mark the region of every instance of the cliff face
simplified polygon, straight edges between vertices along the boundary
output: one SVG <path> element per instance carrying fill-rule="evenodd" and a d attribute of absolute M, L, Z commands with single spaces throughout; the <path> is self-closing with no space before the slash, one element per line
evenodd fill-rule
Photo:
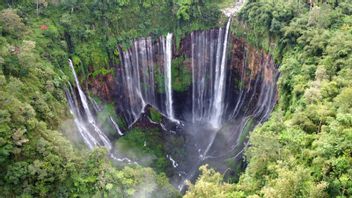
<path fill-rule="evenodd" d="M 167 59 L 168 55 L 165 37 L 161 37 L 154 40 L 150 38 L 143 38 L 133 41 L 131 47 L 125 51 L 119 50 L 120 63 L 115 65 L 115 75 L 99 75 L 95 78 L 89 78 L 89 85 L 92 92 L 107 101 L 115 104 L 117 114 L 125 119 L 129 126 L 150 126 L 150 120 L 143 119 L 148 112 L 144 107 L 150 105 L 162 114 L 162 125 L 165 130 L 163 143 L 170 158 L 178 163 L 170 174 L 173 182 L 176 186 L 183 184 L 185 179 L 193 179 L 197 174 L 198 166 L 206 162 L 221 171 L 228 169 L 225 160 L 239 157 L 241 151 L 245 145 L 247 135 L 255 126 L 268 118 L 277 100 L 277 90 L 276 83 L 279 74 L 277 68 L 270 55 L 247 44 L 243 39 L 230 35 L 227 44 L 225 39 L 226 32 L 222 28 L 193 32 L 181 39 L 178 49 L 173 43 L 171 60 Z M 170 118 L 167 114 L 167 97 L 166 80 L 167 68 L 165 64 L 169 61 L 173 62 L 171 68 L 173 109 L 175 113 L 175 118 L 183 123 L 170 129 L 166 124 Z M 221 122 L 219 127 L 213 124 L 214 109 L 221 113 L 219 118 Z M 223 95 L 219 95 L 216 90 L 220 88 L 224 90 Z M 219 78 L 219 74 L 224 75 L 223 79 Z M 220 106 L 217 101 L 223 102 Z M 218 100 L 220 96 L 223 100 Z"/>
<path fill-rule="evenodd" d="M 278 75 L 277 67 L 273 61 L 272 57 L 268 54 L 247 44 L 244 40 L 235 36 L 231 35 L 229 39 L 227 55 L 225 95 L 225 105 L 224 116 L 225 120 L 230 120 L 241 114 L 250 114 L 254 112 L 259 103 L 263 103 L 271 109 L 277 100 L 276 91 L 276 82 Z M 139 86 L 153 86 L 153 93 L 147 93 L 149 97 L 153 97 L 153 105 L 163 111 L 164 107 L 163 103 L 165 99 L 164 85 L 160 82 L 164 78 L 162 65 L 164 64 L 162 40 L 158 39 L 153 41 L 150 38 L 138 40 L 138 44 L 127 50 L 130 54 L 127 58 L 120 54 L 121 63 L 115 65 L 115 74 L 100 75 L 88 79 L 88 87 L 93 93 L 107 102 L 114 102 L 117 108 L 117 112 L 126 118 L 129 116 L 126 112 L 126 108 L 141 104 L 134 104 L 130 103 L 132 97 L 125 88 L 127 86 L 124 81 L 126 69 L 123 65 L 124 62 L 130 61 L 131 65 L 138 63 L 132 59 L 136 56 L 133 54 L 140 46 L 141 40 L 147 51 L 144 57 L 141 51 L 137 52 L 140 58 L 137 60 L 139 65 L 153 65 L 153 80 Z M 173 104 L 177 119 L 186 120 L 189 115 L 192 108 L 194 96 L 193 94 L 195 82 L 192 83 L 192 69 L 199 70 L 206 67 L 212 67 L 215 63 L 216 49 L 210 49 L 218 46 L 211 42 L 216 42 L 220 34 L 218 29 L 194 32 L 184 37 L 180 42 L 178 50 L 174 44 L 172 50 L 173 94 Z M 204 93 L 204 101 L 210 101 L 213 88 L 209 85 L 210 92 Z M 210 71 L 203 71 L 206 76 L 205 80 L 213 78 L 209 73 Z M 179 83 L 183 85 L 182 89 L 177 89 Z M 199 56 L 200 53 L 202 60 L 195 56 Z M 196 69 L 195 64 L 201 65 Z M 146 72 L 139 69 L 139 72 Z M 206 87 L 208 82 L 204 82 Z"/>
<path fill-rule="evenodd" d="M 231 35 L 229 39 L 227 58 L 225 96 L 225 107 L 226 109 L 224 114 L 225 118 L 230 120 L 237 116 L 240 113 L 249 115 L 255 111 L 255 107 L 259 105 L 258 103 L 266 103 L 262 105 L 271 106 L 267 109 L 271 109 L 277 100 L 276 89 L 276 83 L 278 76 L 277 66 L 270 55 L 259 49 L 257 49 L 247 44 L 244 40 L 233 35 Z M 194 41 L 192 42 L 192 35 L 189 35 L 182 39 L 180 46 L 178 50 L 174 49 L 174 58 L 185 57 L 183 64 L 179 65 L 181 67 L 185 67 L 186 71 L 192 72 L 192 45 L 195 46 Z M 184 92 L 174 91 L 175 105 L 176 114 L 180 117 L 182 117 L 184 112 L 193 107 L 190 98 L 192 98 L 192 83 L 189 83 L 189 87 Z M 193 36 L 203 34 L 207 39 L 201 47 L 206 47 L 212 43 L 208 41 L 217 39 L 217 29 L 204 32 L 195 32 Z M 216 56 L 216 49 L 207 48 L 206 50 L 213 52 L 203 52 L 203 59 L 202 66 L 207 67 L 211 65 L 212 60 L 211 56 Z M 203 75 L 209 75 L 207 72 L 212 72 L 207 70 Z M 263 95 L 268 94 L 267 97 Z"/>
<path fill-rule="evenodd" d="M 115 82 L 113 74 L 108 74 L 104 75 L 100 74 L 94 78 L 92 77 L 88 78 L 88 88 L 91 92 L 93 95 L 97 96 L 105 101 L 110 103 L 114 101 L 114 93 L 116 82 Z"/>
<path fill-rule="evenodd" d="M 226 101 L 237 101 L 235 107 L 230 107 L 235 103 L 229 103 L 229 107 L 228 110 L 234 109 L 233 114 L 236 118 L 239 114 L 246 115 L 251 115 L 254 113 L 255 117 L 265 116 L 261 120 L 266 119 L 277 100 L 277 90 L 276 83 L 279 75 L 277 67 L 270 55 L 259 49 L 257 49 L 247 44 L 243 39 L 232 36 L 231 39 L 231 53 L 229 59 L 229 74 L 227 79 L 227 83 L 229 87 L 227 90 Z M 265 112 L 258 112 L 263 111 Z"/>

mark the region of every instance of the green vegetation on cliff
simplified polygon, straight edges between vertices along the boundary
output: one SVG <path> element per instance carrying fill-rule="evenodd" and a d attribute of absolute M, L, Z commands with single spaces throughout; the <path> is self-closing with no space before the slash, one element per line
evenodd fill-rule
<path fill-rule="evenodd" d="M 320 3 L 313 1 L 314 7 L 303 1 L 291 1 L 249 0 L 233 27 L 233 31 L 242 36 L 252 43 L 271 52 L 280 65 L 279 94 L 278 104 L 270 119 L 251 134 L 249 147 L 245 155 L 248 165 L 237 184 L 229 184 L 223 181 L 221 176 L 206 168 L 202 168 L 203 174 L 195 185 L 191 187 L 185 197 L 352 197 L 352 191 L 352 110 L 352 9 L 351 1 L 337 0 Z"/>
<path fill-rule="evenodd" d="M 151 169 L 137 166 L 120 169 L 113 166 L 107 156 L 106 150 L 100 149 L 89 152 L 75 133 L 72 118 L 68 111 L 66 98 L 63 90 L 71 76 L 67 61 L 71 57 L 82 82 L 89 76 L 106 75 L 114 72 L 111 66 L 118 61 L 116 46 L 127 47 L 132 39 L 149 35 L 155 37 L 173 30 L 178 38 L 187 32 L 197 29 L 202 29 L 217 26 L 220 14 L 218 10 L 210 5 L 208 1 L 193 2 L 180 0 L 176 1 L 162 0 L 134 1 L 127 0 L 105 1 L 96 1 L 16 0 L 0 1 L 0 197 L 138 197 L 146 195 L 153 197 L 175 197 L 179 195 L 163 174 L 157 174 Z M 104 113 L 113 111 L 111 106 L 106 105 L 102 114 L 97 117 L 104 122 L 110 121 Z M 155 165 L 157 169 L 163 170 L 166 164 L 162 161 Z M 162 152 L 157 149 L 152 150 L 158 157 Z M 73 140 L 68 142 L 67 137 Z"/>
<path fill-rule="evenodd" d="M 179 57 L 178 57 L 172 60 L 172 86 L 173 90 L 180 92 L 185 91 L 188 89 L 192 82 L 192 74 L 187 64 L 189 64 L 190 60 L 188 60 L 183 56 Z"/>
<path fill-rule="evenodd" d="M 185 0 L 149 0 L 143 1 L 121 0 L 82 1 L 30 0 L 8 0 L 0 2 L 0 197 L 140 197 L 147 195 L 154 197 L 175 197 L 179 196 L 162 172 L 167 168 L 163 149 L 160 145 L 161 139 L 154 130 L 146 133 L 139 129 L 119 140 L 121 148 L 133 145 L 138 158 L 143 155 L 153 156 L 152 167 L 158 171 L 138 166 L 115 167 L 109 160 L 105 149 L 98 148 L 91 152 L 82 144 L 74 144 L 66 138 L 75 139 L 72 118 L 68 111 L 63 88 L 71 76 L 66 62 L 70 56 L 83 82 L 89 76 L 113 74 L 112 65 L 118 62 L 117 44 L 126 49 L 132 39 L 147 35 L 155 37 L 174 31 L 176 42 L 186 33 L 194 30 L 207 29 L 218 25 L 221 19 L 216 0 L 197 1 Z M 352 197 L 352 66 L 352 6 L 348 0 L 306 1 L 286 0 L 248 0 L 247 4 L 233 24 L 232 31 L 254 45 L 271 53 L 280 65 L 279 98 L 277 107 L 269 120 L 251 134 L 249 147 L 245 156 L 249 165 L 236 184 L 225 182 L 221 174 L 205 167 L 201 168 L 202 174 L 195 185 L 191 185 L 187 197 Z M 177 70 L 176 66 L 188 61 L 181 57 L 173 61 L 173 84 L 176 91 L 183 91 L 190 81 L 190 71 Z M 105 112 L 113 112 L 112 105 L 106 105 L 99 119 L 108 122 Z M 161 120 L 160 115 L 151 113 L 154 121 Z M 230 2 L 226 0 L 218 4 Z"/>
<path fill-rule="evenodd" d="M 19 9 L 4 9 L 0 11 L 0 149 L 0 197 L 118 197 L 134 197 L 140 194 L 146 194 L 156 197 L 174 197 L 179 194 L 168 182 L 167 178 L 163 174 L 159 175 L 149 168 L 143 168 L 139 166 L 117 169 L 111 164 L 105 149 L 97 149 L 90 153 L 84 145 L 73 145 L 62 135 L 63 133 L 75 140 L 74 124 L 67 108 L 67 103 L 63 89 L 68 79 L 61 70 L 65 71 L 67 67 L 68 49 L 62 33 L 63 28 L 42 14 L 38 17 L 27 12 L 25 4 L 20 4 Z"/>

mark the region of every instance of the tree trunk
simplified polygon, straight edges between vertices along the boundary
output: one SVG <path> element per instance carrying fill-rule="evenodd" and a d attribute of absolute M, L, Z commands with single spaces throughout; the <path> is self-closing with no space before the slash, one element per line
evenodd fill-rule
<path fill-rule="evenodd" d="M 37 0 L 37 16 L 39 16 L 39 0 Z"/>

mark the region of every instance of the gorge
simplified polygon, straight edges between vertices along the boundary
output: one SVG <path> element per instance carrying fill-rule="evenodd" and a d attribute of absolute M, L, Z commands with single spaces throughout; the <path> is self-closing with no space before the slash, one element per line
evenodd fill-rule
<path fill-rule="evenodd" d="M 352 5 L 349 0 L 275 0 L 94 0 L 0 0 L 0 197 L 113 197 L 136 198 L 217 198 L 278 197 L 297 198 L 352 197 Z"/>
<path fill-rule="evenodd" d="M 131 42 L 131 47 L 125 50 L 118 46 L 120 64 L 116 64 L 116 73 L 113 81 L 101 82 L 111 89 L 107 92 L 115 105 L 117 114 L 122 117 L 127 127 L 122 130 L 110 116 L 111 123 L 119 135 L 126 134 L 140 119 L 142 115 L 146 113 L 147 105 L 157 110 L 163 117 L 159 124 L 163 129 L 164 145 L 169 145 L 165 157 L 169 160 L 174 169 L 169 175 L 173 184 L 183 191 L 185 180 L 193 180 L 198 173 L 198 166 L 207 163 L 223 172 L 229 168 L 225 161 L 240 161 L 242 152 L 247 143 L 247 135 L 254 127 L 267 119 L 276 102 L 276 83 L 279 75 L 277 67 L 271 56 L 250 46 L 243 40 L 234 36 L 230 32 L 231 17 L 224 28 L 220 28 L 193 32 L 182 38 L 178 46 L 171 34 L 154 39 L 150 37 L 137 39 Z M 111 150 L 111 144 L 92 120 L 86 99 L 77 80 L 78 95 L 72 94 L 72 87 L 67 94 L 68 100 L 75 119 L 83 121 L 79 111 L 83 112 L 85 125 L 76 120 L 76 125 L 88 146 L 103 146 Z M 174 145 L 174 139 L 180 139 L 182 144 Z M 79 104 L 73 102 L 73 97 L 80 100 Z M 70 64 L 74 77 L 75 73 L 70 60 Z M 119 161 L 123 158 L 131 162 L 127 156 L 123 156 Z M 97 90 L 99 95 L 105 95 Z"/>

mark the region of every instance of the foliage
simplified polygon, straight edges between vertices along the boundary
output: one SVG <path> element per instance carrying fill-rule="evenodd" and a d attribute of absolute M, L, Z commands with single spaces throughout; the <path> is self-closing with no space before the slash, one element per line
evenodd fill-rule
<path fill-rule="evenodd" d="M 176 37 L 180 37 L 186 33 L 193 30 L 213 27 L 218 25 L 219 12 L 215 5 L 211 3 L 215 0 L 199 1 L 183 1 L 159 0 L 137 1 L 104 1 L 59 1 L 55 3 L 51 2 L 43 1 L 44 3 L 39 2 L 40 6 L 39 17 L 28 17 L 26 22 L 32 23 L 36 21 L 43 22 L 39 26 L 44 28 L 48 35 L 53 34 L 59 34 L 61 38 L 65 40 L 70 56 L 75 57 L 81 61 L 74 61 L 75 64 L 80 64 L 83 70 L 78 72 L 85 75 L 85 79 L 89 74 L 88 68 L 93 66 L 95 71 L 109 71 L 114 62 L 118 62 L 118 58 L 114 52 L 117 46 L 121 46 L 122 49 L 126 49 L 130 44 L 131 40 L 144 36 L 150 36 L 155 37 L 166 34 L 168 32 L 176 32 Z M 9 6 L 16 7 L 22 12 L 28 13 L 27 16 L 37 14 L 37 8 L 35 4 L 26 3 L 22 1 L 10 1 Z M 4 15 L 11 19 L 13 25 L 8 28 L 12 28 L 21 22 L 4 10 Z"/>
<path fill-rule="evenodd" d="M 105 103 L 98 98 L 99 97 L 94 97 L 93 101 L 94 100 L 97 106 L 95 107 L 96 113 L 97 122 L 100 124 L 100 128 L 110 137 L 112 138 L 114 137 L 118 137 L 118 133 L 112 121 L 113 120 L 118 126 L 120 130 L 127 127 L 124 121 L 121 116 L 117 115 L 115 111 L 115 107 L 114 107 L 113 103 Z"/>
<path fill-rule="evenodd" d="M 92 77 L 94 78 L 98 76 L 99 75 L 105 75 L 103 76 L 110 74 L 114 73 L 113 72 L 113 71 L 112 69 L 108 69 L 108 70 L 104 68 L 101 68 L 96 70 L 92 73 Z"/>
<path fill-rule="evenodd" d="M 157 64 L 155 65 L 154 66 L 154 73 L 156 85 L 156 89 L 158 93 L 164 93 L 165 91 L 165 76 L 161 70 L 160 69 L 161 66 Z M 145 84 L 144 86 L 146 86 Z M 149 86 L 148 84 L 147 86 Z"/>
<path fill-rule="evenodd" d="M 0 24 L 2 27 L 2 32 L 6 34 L 12 35 L 16 37 L 20 36 L 21 33 L 25 30 L 25 26 L 22 21 L 21 17 L 17 15 L 16 11 L 12 9 L 5 9 L 1 11 L 0 16 Z"/>
<path fill-rule="evenodd" d="M 189 59 L 187 62 L 187 59 L 183 56 L 180 57 L 174 58 L 172 61 L 172 86 L 173 90 L 180 92 L 185 91 L 188 89 L 192 82 L 192 75 L 190 69 L 191 68 L 186 65 L 189 64 Z"/>
<path fill-rule="evenodd" d="M 133 167 L 126 167 L 121 170 L 114 169 L 109 163 L 109 160 L 106 156 L 106 151 L 103 149 L 97 149 L 89 155 L 89 158 L 85 162 L 82 167 L 84 171 L 81 171 L 79 175 L 74 175 L 74 186 L 72 196 L 103 197 L 138 197 L 142 196 L 165 197 L 176 197 L 178 194 L 171 186 L 168 182 L 166 177 L 162 175 L 158 175 L 149 168 Z"/>
<path fill-rule="evenodd" d="M 71 57 L 82 80 L 91 75 L 113 73 L 112 66 L 119 62 L 116 46 L 126 49 L 132 39 L 143 36 L 157 37 L 173 31 L 177 41 L 188 32 L 217 26 L 221 20 L 216 1 L 162 0 L 134 1 L 127 0 L 107 1 L 93 1 L 17 0 L 19 1 L 0 1 L 0 197 L 138 197 L 144 196 L 159 197 L 173 197 L 178 196 L 163 174 L 158 175 L 149 168 L 133 167 L 115 168 L 107 157 L 106 150 L 99 148 L 89 153 L 86 149 L 79 150 L 63 137 L 60 131 L 71 117 L 67 112 L 65 96 L 62 89 L 68 78 L 67 58 Z M 320 1 L 248 0 L 243 10 L 233 24 L 232 31 L 254 45 L 271 53 L 280 65 L 281 75 L 278 86 L 280 95 L 277 107 L 269 120 L 255 131 L 250 138 L 250 146 L 246 152 L 247 168 L 236 184 L 225 183 L 219 173 L 205 167 L 201 168 L 202 174 L 195 185 L 191 185 L 185 197 L 350 197 L 352 193 L 351 151 L 352 131 L 352 68 L 352 7 L 348 0 Z M 117 147 L 136 158 L 141 159 L 160 173 L 169 168 L 159 131 L 150 127 L 146 130 L 136 129 L 117 141 Z M 181 91 L 191 83 L 189 71 L 178 70 L 178 65 L 187 63 L 183 56 L 173 60 L 173 86 L 176 91 Z M 106 105 L 103 113 L 114 111 L 112 106 Z M 106 114 L 100 114 L 99 119 L 107 121 Z M 161 74 L 157 81 L 163 82 Z M 74 133 L 71 128 L 66 134 Z"/>
<path fill-rule="evenodd" d="M 351 122 L 352 92 L 351 48 L 352 36 L 350 19 L 352 6 L 346 1 L 338 1 L 314 2 L 314 6 L 310 7 L 305 1 L 280 1 L 261 0 L 248 2 L 233 27 L 235 33 L 244 37 L 257 46 L 265 49 L 275 55 L 277 63 L 280 63 L 280 70 L 279 89 L 280 97 L 277 106 L 268 122 L 255 130 L 250 137 L 250 146 L 247 150 L 245 155 L 248 165 L 237 184 L 233 184 L 221 194 L 233 192 L 240 193 L 245 197 L 350 197 L 352 193 L 352 182 L 351 131 L 352 127 Z M 188 194 L 197 193 L 203 184 L 202 179 L 210 177 L 204 173 Z M 214 187 L 213 191 L 219 191 L 229 185 L 225 183 Z M 218 180 L 213 180 L 210 185 L 218 184 Z M 202 197 L 213 197 L 207 194 Z"/>
<path fill-rule="evenodd" d="M 0 67 L 0 197 L 138 197 L 142 196 L 161 197 L 177 197 L 178 193 L 169 183 L 164 174 L 156 174 L 151 168 L 142 168 L 138 166 L 119 169 L 112 165 L 105 149 L 99 148 L 90 153 L 85 146 L 71 144 L 79 141 L 68 142 L 67 138 L 71 138 L 76 133 L 72 119 L 67 108 L 67 102 L 63 89 L 69 78 L 64 75 L 70 73 L 67 61 L 69 56 L 73 57 L 74 64 L 80 68 L 79 73 L 83 74 L 87 72 L 84 67 L 87 62 L 84 56 L 79 56 L 73 49 L 73 42 L 79 46 L 87 45 L 81 40 L 76 40 L 76 35 L 81 33 L 70 34 L 66 23 L 73 23 L 67 14 L 63 5 L 52 3 L 55 1 L 39 1 L 39 17 L 37 15 L 33 1 L 9 1 L 0 3 Z M 92 64 L 103 65 L 108 63 L 105 53 L 106 48 L 99 44 L 99 40 L 94 40 L 93 45 L 96 49 L 89 52 L 87 56 L 94 55 L 89 60 Z M 97 66 L 96 73 L 111 73 L 110 69 Z M 112 106 L 106 105 L 103 114 L 114 112 Z M 101 114 L 98 119 L 108 121 L 108 117 Z M 101 31 L 97 37 L 104 35 Z M 65 18 L 60 21 L 58 16 Z M 88 51 L 88 47 L 81 49 Z M 11 8 L 3 9 L 11 5 Z M 78 17 L 88 18 L 82 15 Z"/>
<path fill-rule="evenodd" d="M 244 197 L 244 194 L 241 192 L 237 192 L 233 191 L 233 186 L 229 184 L 225 183 L 223 183 L 222 175 L 214 170 L 210 168 L 209 170 L 207 166 L 204 166 L 200 167 L 201 177 L 199 178 L 198 179 L 195 185 L 192 185 L 189 181 L 189 190 L 185 195 L 184 197 L 187 198 L 209 197 L 217 198 L 230 197 L 235 197 L 237 198 Z"/>
<path fill-rule="evenodd" d="M 158 128 L 134 128 L 124 136 L 118 139 L 116 143 L 116 152 L 122 153 L 128 157 L 133 160 L 137 160 L 145 166 L 149 166 L 153 168 L 158 172 L 166 172 L 166 170 L 170 165 L 165 157 L 166 155 L 160 131 Z"/>
<path fill-rule="evenodd" d="M 150 116 L 149 116 L 152 121 L 157 123 L 161 123 L 162 119 L 162 115 L 155 109 L 154 108 L 150 108 Z"/>
<path fill-rule="evenodd" d="M 178 0 L 176 3 L 179 7 L 176 14 L 178 19 L 185 20 L 183 21 L 188 21 L 190 18 L 190 10 L 192 2 L 191 0 Z"/>

